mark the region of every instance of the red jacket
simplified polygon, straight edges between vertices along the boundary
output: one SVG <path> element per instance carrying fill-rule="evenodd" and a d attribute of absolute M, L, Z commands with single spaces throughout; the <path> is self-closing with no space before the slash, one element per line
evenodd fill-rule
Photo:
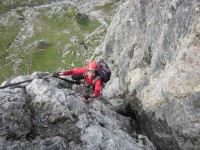
<path fill-rule="evenodd" d="M 89 85 L 94 86 L 94 91 L 95 97 L 99 97 L 100 95 L 102 80 L 101 78 L 96 81 L 95 82 L 93 85 L 93 79 L 89 79 L 87 75 L 86 74 L 85 79 L 86 81 Z M 81 68 L 80 68 L 67 71 L 63 71 L 63 74 L 66 75 L 72 75 L 85 74 L 87 72 L 87 68 L 85 67 Z"/>

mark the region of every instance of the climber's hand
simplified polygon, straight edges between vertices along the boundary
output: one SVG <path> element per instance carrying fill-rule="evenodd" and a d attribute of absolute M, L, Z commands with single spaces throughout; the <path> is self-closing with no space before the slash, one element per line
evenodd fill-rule
<path fill-rule="evenodd" d="M 59 72 L 56 72 L 51 75 L 53 77 L 57 77 L 55 78 L 59 77 Z"/>
<path fill-rule="evenodd" d="M 88 95 L 83 96 L 82 101 L 85 103 L 87 103 L 89 98 L 91 97 L 87 94 Z"/>

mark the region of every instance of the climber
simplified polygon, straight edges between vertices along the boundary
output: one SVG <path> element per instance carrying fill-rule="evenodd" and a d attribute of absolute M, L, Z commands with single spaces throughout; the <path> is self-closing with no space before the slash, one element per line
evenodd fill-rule
<path fill-rule="evenodd" d="M 96 98 L 100 96 L 100 94 L 102 82 L 101 76 L 99 76 L 97 75 L 98 69 L 98 63 L 94 61 L 92 61 L 88 63 L 86 67 L 73 69 L 71 70 L 67 70 L 60 72 L 58 72 L 57 76 L 64 76 L 71 75 L 71 78 L 74 80 L 82 81 L 80 80 L 84 79 L 86 80 L 80 83 L 85 84 L 89 84 L 89 85 L 94 87 L 94 93 L 90 95 L 88 94 L 84 95 L 82 99 L 83 102 L 86 103 L 88 102 L 89 98 Z"/>

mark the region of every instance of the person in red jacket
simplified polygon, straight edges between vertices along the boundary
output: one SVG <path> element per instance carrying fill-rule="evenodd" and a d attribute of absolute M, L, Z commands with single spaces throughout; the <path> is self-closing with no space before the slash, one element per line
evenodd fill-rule
<path fill-rule="evenodd" d="M 94 62 L 96 61 L 92 61 L 88 63 L 86 67 L 73 69 L 71 70 L 67 70 L 60 72 L 59 71 L 59 76 L 64 76 L 71 75 L 72 79 L 77 80 L 85 79 L 85 83 L 86 81 L 90 86 L 94 86 L 94 93 L 90 95 L 88 94 L 84 95 L 82 99 L 85 104 L 87 102 L 89 98 L 96 98 L 100 96 L 102 81 L 101 77 L 97 75 L 98 67 L 98 63 Z"/>

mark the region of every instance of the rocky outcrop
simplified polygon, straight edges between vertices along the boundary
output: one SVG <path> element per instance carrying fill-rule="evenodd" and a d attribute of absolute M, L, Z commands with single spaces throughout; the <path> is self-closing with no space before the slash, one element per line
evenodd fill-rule
<path fill-rule="evenodd" d="M 106 86 L 104 93 L 106 98 L 111 98 L 122 97 L 126 99 L 126 103 L 124 108 L 129 108 L 129 112 L 133 113 L 140 124 L 141 132 L 149 137 L 159 149 L 200 149 L 200 143 L 199 137 L 200 127 L 200 123 L 199 119 L 200 111 L 200 61 L 200 9 L 200 3 L 196 0 L 187 1 L 173 0 L 163 1 L 131 0 L 127 0 L 124 4 L 120 6 L 120 9 L 113 19 L 108 31 L 104 42 L 98 50 L 102 48 L 105 57 L 112 69 L 112 79 Z"/>
<path fill-rule="evenodd" d="M 134 129 L 131 125 L 131 118 L 123 116 L 116 112 L 114 107 L 109 104 L 106 104 L 106 101 L 101 99 L 92 101 L 87 104 L 83 103 L 80 96 L 72 90 L 72 86 L 66 82 L 55 78 L 49 77 L 47 73 L 36 72 L 29 76 L 20 76 L 10 81 L 4 82 L 2 85 L 19 82 L 23 80 L 32 79 L 34 80 L 29 83 L 25 83 L 21 85 L 0 90 L 0 149 L 4 150 L 11 149 L 27 149 L 31 150 L 40 149 L 67 150 L 65 149 L 74 150 L 92 150 L 97 149 L 114 150 L 118 149 L 123 150 L 137 149 L 146 150 L 153 150 L 155 149 L 154 145 L 150 142 L 146 136 L 140 135 L 133 133 Z"/>
<path fill-rule="evenodd" d="M 93 1 L 89 0 L 80 0 L 82 1 L 78 0 L 73 0 L 72 3 L 76 6 L 79 11 L 79 12 L 84 13 L 86 13 L 92 9 L 96 6 L 101 6 L 107 4 L 105 3 L 110 3 L 113 1 L 111 0 L 91 0 Z"/>
<path fill-rule="evenodd" d="M 12 89 L 8 88 L 0 91 L 0 149 L 110 149 L 156 149 L 148 138 L 156 145 L 158 149 L 188 149 L 186 150 L 200 149 L 200 142 L 199 138 L 200 126 L 199 116 L 200 112 L 200 62 L 199 58 L 200 54 L 200 9 L 200 5 L 199 0 L 192 0 L 188 1 L 174 0 L 163 1 L 157 0 L 152 1 L 142 0 L 123 0 L 119 10 L 112 21 L 103 44 L 96 49 L 96 56 L 103 54 L 112 71 L 112 78 L 106 85 L 103 92 L 103 99 L 86 104 L 82 103 L 80 96 L 73 91 L 71 86 L 60 80 L 49 78 L 43 78 L 47 73 L 35 73 L 30 76 L 20 76 L 11 81 L 7 81 L 2 84 L 8 84 L 30 79 L 35 79 L 30 83 L 23 84 Z M 86 42 L 92 38 L 94 34 L 105 31 L 108 25 L 104 18 L 101 11 L 91 10 L 97 6 L 102 6 L 115 1 L 105 0 L 101 1 L 97 0 L 93 1 L 85 0 L 83 1 L 73 1 L 73 5 L 77 6 L 78 13 L 91 17 L 95 16 L 102 25 L 89 36 L 85 37 Z M 21 44 L 32 35 L 32 28 L 29 26 L 24 27 L 18 39 L 16 39 L 16 46 Z M 21 8 L 17 8 L 19 13 L 18 18 L 22 15 L 30 21 L 29 14 L 38 15 L 30 9 L 26 9 L 25 14 L 20 14 Z M 146 136 L 136 134 L 135 122 L 132 118 L 136 119 L 141 134 L 145 134 Z M 67 52 L 70 44 L 66 44 L 63 53 L 64 57 Z M 1 24 L 6 25 L 8 19 L 1 17 Z M 116 112 L 116 108 L 121 109 L 119 112 L 127 116 L 123 116 Z M 57 6 L 51 12 L 58 11 Z M 36 43 L 40 50 L 44 49 Z M 23 36 L 24 31 L 29 36 Z M 62 32 L 69 33 L 67 29 Z M 76 39 L 70 39 L 76 43 Z M 40 43 L 44 44 L 45 39 Z M 66 2 L 71 4 L 71 0 Z M 14 48 L 15 44 L 11 44 Z"/>

